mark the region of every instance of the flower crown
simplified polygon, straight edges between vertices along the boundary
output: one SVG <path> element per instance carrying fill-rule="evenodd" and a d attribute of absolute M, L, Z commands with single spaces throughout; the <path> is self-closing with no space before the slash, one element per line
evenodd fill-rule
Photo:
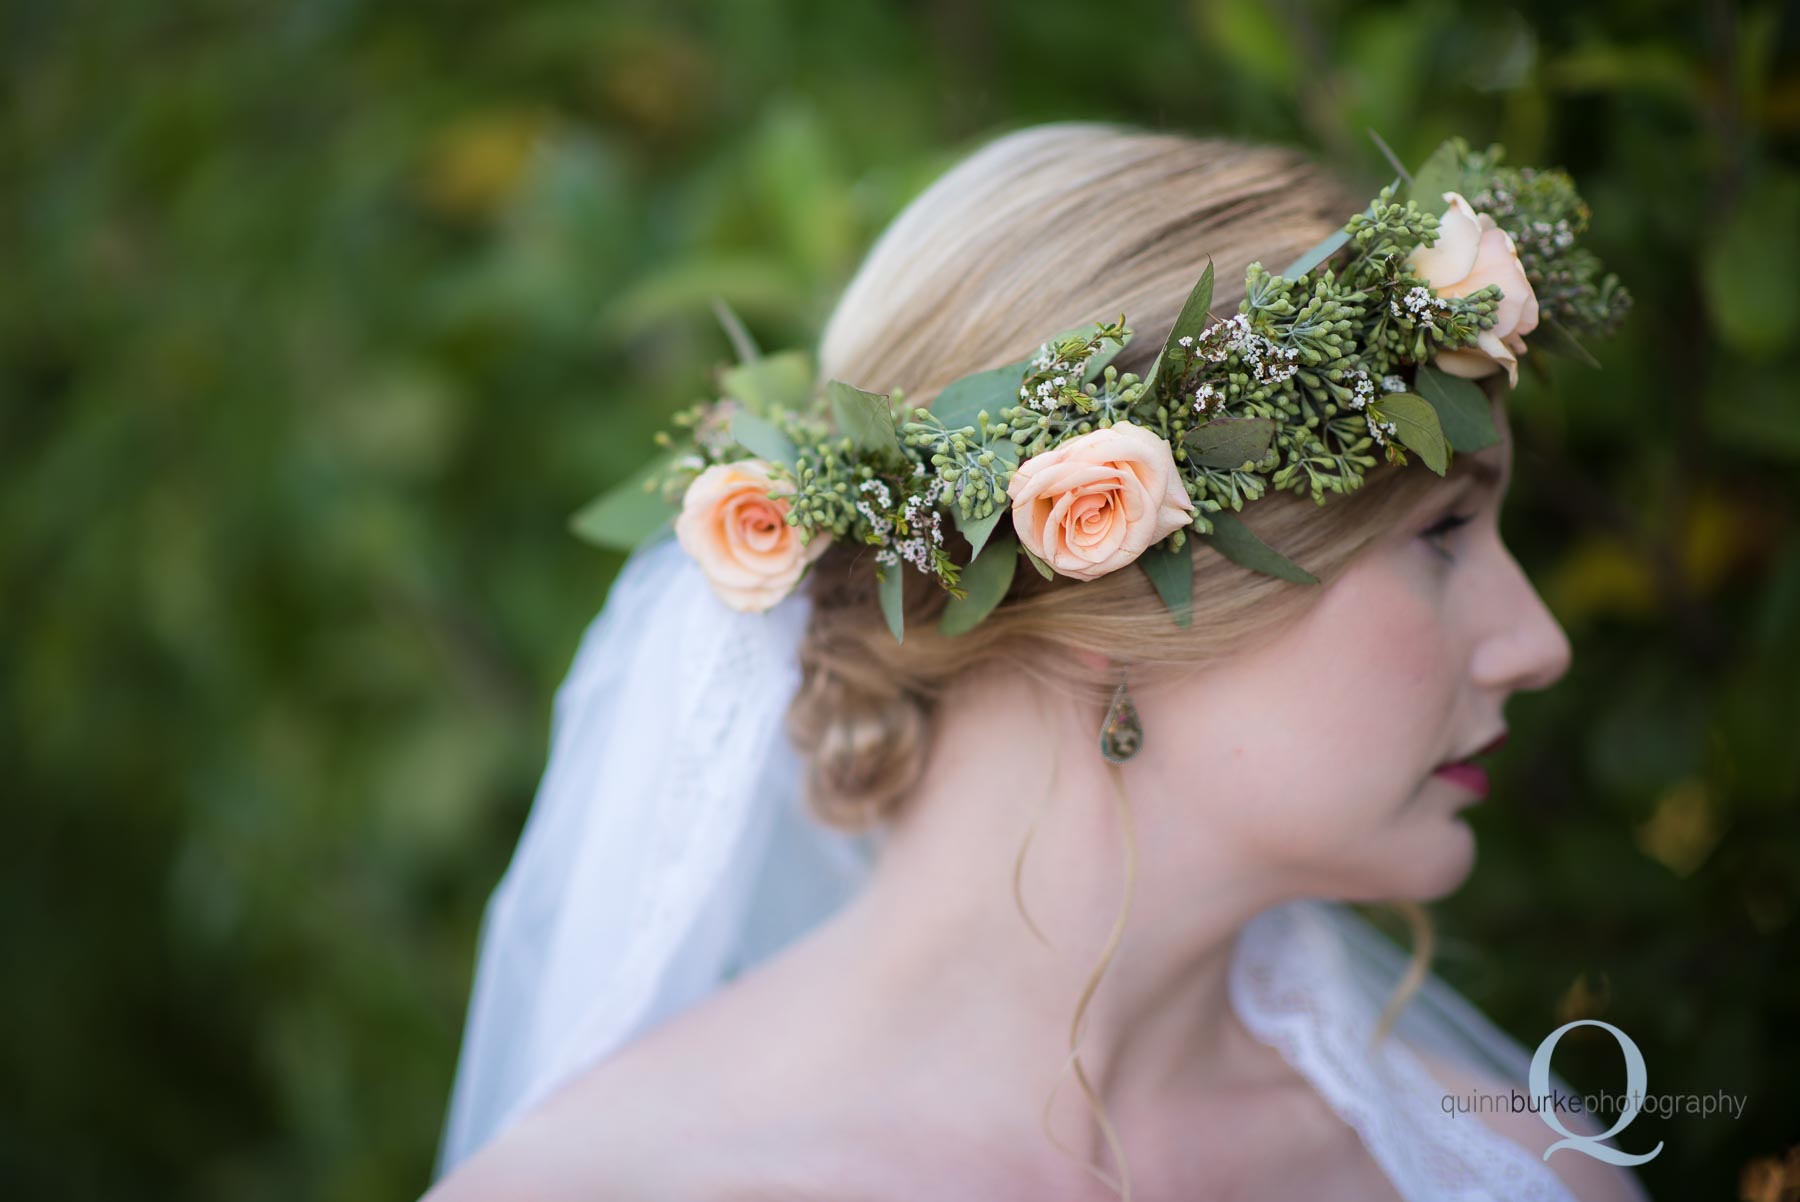
<path fill-rule="evenodd" d="M 873 547 L 881 609 L 896 640 L 903 639 L 902 575 L 909 568 L 934 576 L 950 595 L 939 628 L 951 636 L 975 627 L 1006 594 L 1021 555 L 1041 575 L 1091 580 L 1137 562 L 1182 627 L 1191 620 L 1191 535 L 1244 567 L 1295 582 L 1318 579 L 1259 540 L 1236 514 L 1272 489 L 1325 498 L 1354 491 L 1380 457 L 1404 465 L 1409 451 L 1442 476 L 1454 450 L 1472 451 L 1498 441 L 1480 378 L 1505 370 L 1510 385 L 1529 347 L 1593 362 L 1575 335 L 1611 332 L 1630 308 L 1631 296 L 1578 241 L 1591 214 L 1565 171 L 1502 167 L 1500 145 L 1479 153 L 1452 137 L 1413 174 L 1394 162 L 1398 177 L 1360 214 L 1277 276 L 1252 263 L 1238 314 L 1214 319 L 1210 261 L 1144 377 L 1109 366 L 1131 337 L 1123 316 L 1051 337 L 1029 358 L 952 381 L 928 410 L 833 379 L 818 387 L 803 351 L 761 356 L 730 311 L 719 309 L 742 360 L 719 375 L 720 397 L 675 415 L 678 436 L 656 435 L 667 454 L 572 517 L 572 530 L 592 543 L 625 550 L 662 537 L 670 526 L 720 597 L 735 610 L 766 610 L 796 588 L 813 561 L 837 540 Z M 944 544 L 946 515 L 970 547 L 960 564 Z"/>

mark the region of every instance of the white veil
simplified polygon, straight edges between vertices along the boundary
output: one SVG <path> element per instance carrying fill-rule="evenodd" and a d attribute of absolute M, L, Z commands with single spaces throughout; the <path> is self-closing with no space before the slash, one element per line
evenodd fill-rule
<path fill-rule="evenodd" d="M 555 699 L 549 762 L 513 861 L 488 905 L 461 1056 L 438 1168 L 446 1173 L 563 1082 L 819 924 L 857 890 L 872 863 L 873 839 L 836 833 L 809 820 L 799 805 L 800 764 L 783 731 L 784 711 L 798 683 L 797 647 L 809 618 L 810 600 L 799 590 L 765 613 L 735 612 L 720 602 L 677 542 L 666 539 L 640 548 L 624 566 Z M 1493 1091 L 1527 1090 L 1529 1054 L 1441 981 L 1429 976 L 1378 1052 L 1367 1045 L 1378 1014 L 1406 970 L 1408 957 L 1356 913 L 1337 903 L 1301 900 L 1263 912 L 1244 927 L 1232 967 L 1232 999 L 1247 1028 L 1283 1053 L 1363 1139 L 1373 1156 L 1407 1199 L 1574 1202 L 1541 1159 L 1467 1115 L 1448 1117 L 1441 1105 L 1446 1090 L 1423 1068 L 1422 1055 L 1452 1063 Z"/>
<path fill-rule="evenodd" d="M 719 601 L 679 544 L 670 538 L 640 548 L 624 565 L 599 616 L 589 626 L 554 703 L 550 758 L 513 860 L 486 909 L 474 987 L 439 1165 L 442 1174 L 572 1075 L 696 1000 L 827 916 L 857 888 L 869 868 L 870 843 L 809 822 L 798 806 L 799 763 L 781 730 L 787 704 L 798 682 L 796 648 L 809 614 L 809 599 L 798 591 L 765 613 L 738 613 Z"/>

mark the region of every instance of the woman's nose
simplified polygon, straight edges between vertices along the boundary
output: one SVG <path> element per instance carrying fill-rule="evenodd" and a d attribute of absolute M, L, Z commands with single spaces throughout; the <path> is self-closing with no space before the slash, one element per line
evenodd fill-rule
<path fill-rule="evenodd" d="M 1511 553 L 1502 545 L 1499 550 L 1503 563 L 1485 591 L 1485 635 L 1477 646 L 1471 668 L 1478 685 L 1512 691 L 1530 691 L 1549 687 L 1567 673 L 1573 655 L 1569 639 Z"/>

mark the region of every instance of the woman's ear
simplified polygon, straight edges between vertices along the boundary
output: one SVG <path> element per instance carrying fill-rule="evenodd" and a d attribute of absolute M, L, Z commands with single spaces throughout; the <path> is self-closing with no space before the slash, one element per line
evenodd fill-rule
<path fill-rule="evenodd" d="M 1097 674 L 1101 674 L 1107 672 L 1112 662 L 1110 658 L 1101 652 L 1084 649 L 1076 649 L 1073 653 L 1078 662 L 1089 668 Z"/>

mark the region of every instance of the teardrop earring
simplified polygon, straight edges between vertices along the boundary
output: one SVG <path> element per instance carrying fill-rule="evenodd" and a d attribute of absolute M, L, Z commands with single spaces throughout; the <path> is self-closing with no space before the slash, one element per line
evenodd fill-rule
<path fill-rule="evenodd" d="M 1120 683 L 1107 710 L 1100 734 L 1100 748 L 1104 758 L 1115 764 L 1125 763 L 1138 753 L 1143 744 L 1143 732 L 1137 712 L 1129 693 L 1123 670 Z"/>

